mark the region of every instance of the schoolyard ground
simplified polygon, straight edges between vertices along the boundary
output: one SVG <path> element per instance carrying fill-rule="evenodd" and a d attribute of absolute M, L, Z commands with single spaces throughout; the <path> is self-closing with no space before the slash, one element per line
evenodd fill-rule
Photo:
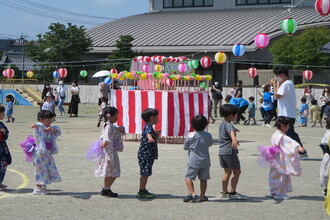
<path fill-rule="evenodd" d="M 256 163 L 257 157 L 257 145 L 270 145 L 270 138 L 275 129 L 261 127 L 262 122 L 258 121 L 259 125 L 249 126 L 239 125 L 235 126 L 241 131 L 237 135 L 240 142 L 239 157 L 241 162 L 242 172 L 237 191 L 242 194 L 248 196 L 248 200 L 242 201 L 223 200 L 219 198 L 221 190 L 221 179 L 223 172 L 219 165 L 218 156 L 218 125 L 222 121 L 219 117 L 214 124 L 210 124 L 209 128 L 214 140 L 214 145 L 210 148 L 211 160 L 211 178 L 208 182 L 207 195 L 211 201 L 200 203 L 185 203 L 181 200 L 188 194 L 184 181 L 184 174 L 186 170 L 187 152 L 183 150 L 183 144 L 159 144 L 159 159 L 154 163 L 153 174 L 147 185 L 148 190 L 156 194 L 156 198 L 152 200 L 138 200 L 135 196 L 138 190 L 139 182 L 139 169 L 137 159 L 138 142 L 124 142 L 124 152 L 119 153 L 121 164 L 121 177 L 114 182 L 112 190 L 120 194 L 118 198 L 108 198 L 100 196 L 100 192 L 104 179 L 93 177 L 95 163 L 84 159 L 84 154 L 91 143 L 99 138 L 102 129 L 96 127 L 98 118 L 96 105 L 79 105 L 79 118 L 70 118 L 66 116 L 58 116 L 53 124 L 62 128 L 62 135 L 58 137 L 59 154 L 55 155 L 55 160 L 63 182 L 49 185 L 52 195 L 38 196 L 32 194 L 34 184 L 32 163 L 25 162 L 25 156 L 20 147 L 19 143 L 32 133 L 30 125 L 36 122 L 36 117 L 39 107 L 15 106 L 14 115 L 17 120 L 13 123 L 6 123 L 10 132 L 8 142 L 14 162 L 9 167 L 3 183 L 8 185 L 8 189 L 0 194 L 1 219 L 310 219 L 329 219 L 324 210 L 323 197 L 319 182 L 319 171 L 322 155 L 322 151 L 318 146 L 326 128 L 296 128 L 309 155 L 309 159 L 301 162 L 303 174 L 299 177 L 292 177 L 294 191 L 289 194 L 295 197 L 289 200 L 275 200 L 268 197 L 268 169 L 259 167 Z M 195 180 L 195 188 L 199 193 L 199 182 Z"/>

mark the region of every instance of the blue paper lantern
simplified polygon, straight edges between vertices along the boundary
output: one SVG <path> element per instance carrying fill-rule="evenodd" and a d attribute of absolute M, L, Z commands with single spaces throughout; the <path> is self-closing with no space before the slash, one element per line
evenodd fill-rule
<path fill-rule="evenodd" d="M 104 83 L 107 85 L 110 85 L 112 81 L 113 80 L 109 77 L 107 77 L 104 79 Z"/>
<path fill-rule="evenodd" d="M 58 71 L 54 71 L 53 73 L 53 77 L 58 78 L 59 76 Z"/>
<path fill-rule="evenodd" d="M 235 44 L 232 49 L 232 51 L 234 55 L 234 56 L 239 57 L 243 56 L 245 54 L 246 50 L 245 46 L 240 44 Z"/>

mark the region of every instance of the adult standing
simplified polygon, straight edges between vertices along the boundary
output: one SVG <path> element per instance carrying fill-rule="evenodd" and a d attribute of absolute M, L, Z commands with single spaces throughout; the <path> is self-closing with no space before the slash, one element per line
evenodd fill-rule
<path fill-rule="evenodd" d="M 64 116 L 66 114 L 64 109 L 63 106 L 63 102 L 65 101 L 66 95 L 66 89 L 64 85 L 64 83 L 61 79 L 58 84 L 60 85 L 56 88 L 55 92 L 56 90 L 58 103 L 59 113 L 60 117 L 63 113 Z"/>
<path fill-rule="evenodd" d="M 263 108 L 265 115 L 263 127 L 266 127 L 271 128 L 272 126 L 270 124 L 273 114 L 272 101 L 272 95 L 273 95 L 270 91 L 270 86 L 269 84 L 265 84 L 264 86 L 263 95 L 263 102 L 261 106 L 261 108 Z"/>
<path fill-rule="evenodd" d="M 273 87 L 274 87 L 274 96 L 278 101 L 278 116 L 283 116 L 289 118 L 290 124 L 288 131 L 286 133 L 287 135 L 299 143 L 301 147 L 303 147 L 302 143 L 298 134 L 294 131 L 294 126 L 296 118 L 296 96 L 295 89 L 293 83 L 289 78 L 289 73 L 288 69 L 282 66 L 278 66 L 272 71 L 275 75 L 275 79 Z M 307 151 L 303 148 L 304 152 L 299 152 L 301 159 L 307 159 L 308 157 Z"/>
<path fill-rule="evenodd" d="M 220 107 L 222 104 L 223 97 L 222 94 L 223 89 L 219 82 L 215 81 L 213 85 L 211 90 L 212 94 L 212 98 L 214 101 L 214 116 L 217 117 L 217 116 L 218 111 L 220 116 Z M 219 108 L 218 106 L 219 103 Z"/>
<path fill-rule="evenodd" d="M 72 83 L 71 92 L 72 98 L 71 96 L 71 101 L 70 101 L 68 113 L 70 117 L 78 117 L 78 105 L 80 102 L 80 96 L 79 98 L 80 89 L 76 81 L 73 81 Z"/>
<path fill-rule="evenodd" d="M 44 100 L 44 99 L 48 94 L 49 96 L 50 91 L 51 93 L 51 88 L 49 83 L 45 83 L 44 86 L 42 93 L 42 98 L 41 96 L 42 100 L 43 102 Z"/>
<path fill-rule="evenodd" d="M 325 87 L 323 90 L 323 91 L 320 97 L 321 105 L 321 110 L 320 114 L 321 122 L 323 117 L 323 116 L 326 105 L 326 102 L 329 101 L 330 101 L 330 89 L 329 87 Z"/>
<path fill-rule="evenodd" d="M 99 86 L 98 105 L 100 106 L 102 102 L 101 99 L 103 97 L 107 98 L 107 100 L 110 100 L 110 86 L 105 83 L 103 82 L 105 81 L 103 81 L 99 83 L 98 88 Z"/>
<path fill-rule="evenodd" d="M 242 98 L 243 96 L 243 95 L 242 80 L 238 80 L 237 82 L 237 86 L 234 97 L 237 98 Z"/>

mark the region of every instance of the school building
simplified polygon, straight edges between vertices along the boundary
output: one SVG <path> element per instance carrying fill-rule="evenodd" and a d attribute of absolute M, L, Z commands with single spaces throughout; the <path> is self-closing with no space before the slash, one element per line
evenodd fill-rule
<path fill-rule="evenodd" d="M 330 16 L 322 16 L 317 13 L 314 7 L 315 0 L 192 0 L 149 0 L 149 12 L 123 18 L 90 28 L 86 31 L 94 42 L 88 56 L 95 57 L 105 57 L 115 49 L 115 43 L 121 35 L 130 35 L 134 36 L 133 50 L 142 51 L 145 56 L 159 55 L 170 56 L 184 56 L 198 60 L 205 56 L 209 56 L 213 59 L 216 52 L 220 51 L 225 52 L 228 58 L 226 63 L 219 65 L 213 61 L 211 67 L 207 69 L 199 67 L 196 72 L 202 74 L 210 74 L 223 85 L 230 85 L 239 79 L 243 80 L 244 85 L 253 85 L 266 83 L 274 75 L 267 65 L 254 65 L 259 71 L 258 80 L 249 78 L 246 70 L 254 63 L 269 64 L 273 59 L 267 49 L 258 49 L 254 43 L 254 37 L 259 33 L 266 33 L 270 38 L 270 43 L 268 47 L 279 37 L 285 35 L 279 26 L 284 18 L 294 18 L 298 24 L 298 32 L 308 27 L 319 26 L 330 26 Z M 310 82 L 330 82 L 330 70 L 317 72 Z M 233 44 L 243 44 L 246 48 L 246 53 L 240 58 L 235 57 L 232 52 Z M 303 83 L 302 71 L 291 71 L 292 77 L 295 83 Z"/>

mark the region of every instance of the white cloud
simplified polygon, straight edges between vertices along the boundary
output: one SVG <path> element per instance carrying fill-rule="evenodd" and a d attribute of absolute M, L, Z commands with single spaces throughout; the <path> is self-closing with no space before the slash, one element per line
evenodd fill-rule
<path fill-rule="evenodd" d="M 114 6 L 121 6 L 125 4 L 125 1 L 123 0 L 96 0 L 97 3 L 101 5 Z"/>

